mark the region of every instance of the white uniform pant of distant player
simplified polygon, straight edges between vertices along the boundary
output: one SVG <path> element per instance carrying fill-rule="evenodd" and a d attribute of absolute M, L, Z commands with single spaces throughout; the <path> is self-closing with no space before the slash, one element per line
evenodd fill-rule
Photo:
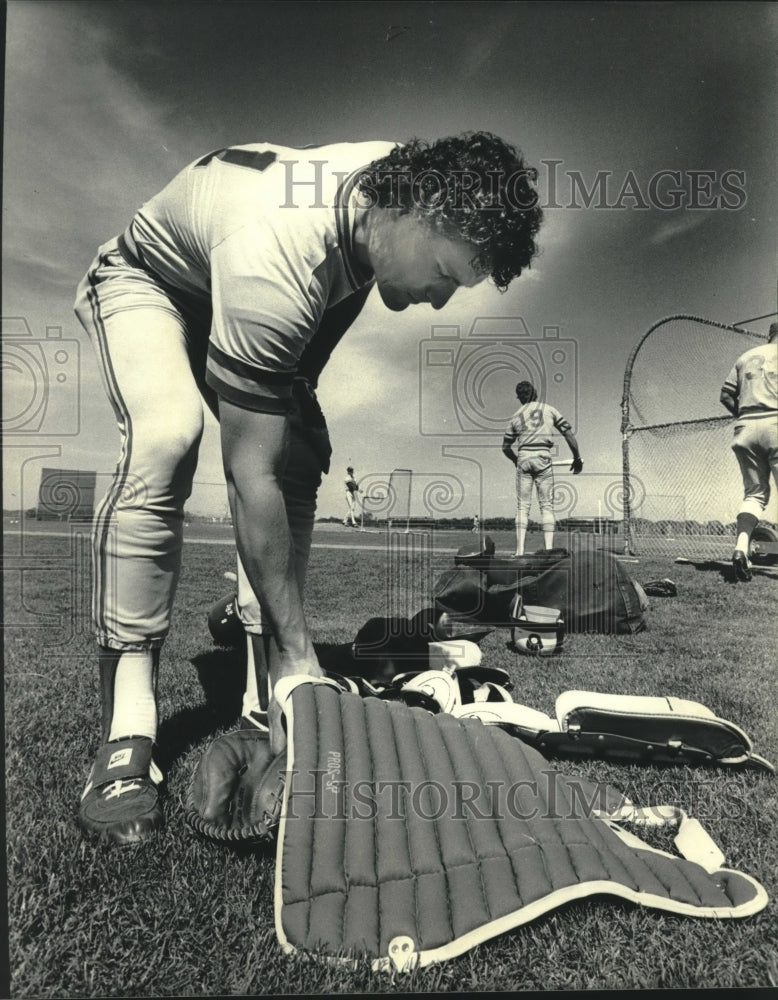
<path fill-rule="evenodd" d="M 749 513 L 760 519 L 770 499 L 771 486 L 770 481 L 771 474 L 778 489 L 778 421 L 774 413 L 760 417 L 752 417 L 737 421 L 734 426 L 735 441 L 731 445 L 740 466 L 744 490 L 744 498 L 738 513 Z"/>
<path fill-rule="evenodd" d="M 168 291 L 162 290 L 146 272 L 125 263 L 113 241 L 103 246 L 79 289 L 75 312 L 94 343 L 104 385 L 115 413 L 121 436 L 120 456 L 109 490 L 96 511 L 93 530 L 93 617 L 98 643 L 116 650 L 144 652 L 161 646 L 169 630 L 172 606 L 181 566 L 185 504 L 191 493 L 204 424 L 203 399 L 214 409 L 214 395 L 203 382 L 208 333 Z M 290 451 L 283 486 L 287 515 L 295 547 L 297 581 L 303 590 L 321 475 L 321 462 L 291 418 Z M 264 631 L 260 608 L 240 565 L 239 614 L 250 632 Z"/>
<path fill-rule="evenodd" d="M 344 521 L 344 525 L 349 523 L 354 527 L 358 527 L 357 516 L 360 512 L 356 494 L 348 490 L 347 489 L 345 496 L 347 507 L 347 515 Z"/>
<path fill-rule="evenodd" d="M 517 543 L 516 555 L 522 555 L 524 551 L 524 543 L 534 489 L 536 489 L 540 511 L 540 519 L 544 537 L 544 546 L 547 550 L 553 547 L 555 522 L 553 510 L 553 496 L 554 480 L 551 453 L 544 451 L 538 451 L 530 455 L 519 452 L 516 465 L 516 480 L 517 514 L 516 521 Z"/>

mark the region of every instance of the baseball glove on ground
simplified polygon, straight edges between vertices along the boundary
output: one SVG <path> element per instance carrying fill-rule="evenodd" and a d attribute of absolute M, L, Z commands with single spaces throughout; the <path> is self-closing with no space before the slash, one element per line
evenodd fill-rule
<path fill-rule="evenodd" d="M 201 835 L 220 842 L 258 844 L 272 840 L 279 822 L 286 777 L 286 750 L 274 758 L 271 751 L 267 732 L 256 730 L 239 730 L 219 737 L 208 747 L 198 764 L 190 785 L 186 807 L 186 820 Z"/>

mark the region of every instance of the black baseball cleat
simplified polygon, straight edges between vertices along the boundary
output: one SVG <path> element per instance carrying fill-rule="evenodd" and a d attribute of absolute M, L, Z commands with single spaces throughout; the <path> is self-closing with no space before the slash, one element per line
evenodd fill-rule
<path fill-rule="evenodd" d="M 163 780 L 162 773 L 152 759 L 152 740 L 146 737 L 129 737 L 105 743 L 99 749 L 79 805 L 79 825 L 86 834 L 122 845 L 141 842 L 153 836 L 165 823 L 160 799 L 160 786 Z"/>
<path fill-rule="evenodd" d="M 740 550 L 735 550 L 732 557 L 732 563 L 736 579 L 745 582 L 751 581 L 752 577 L 751 566 L 746 554 Z"/>

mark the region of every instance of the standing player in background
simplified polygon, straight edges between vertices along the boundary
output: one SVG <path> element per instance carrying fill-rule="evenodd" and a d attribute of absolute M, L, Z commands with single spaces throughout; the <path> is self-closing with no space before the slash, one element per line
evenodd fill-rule
<path fill-rule="evenodd" d="M 189 165 L 139 210 L 124 233 L 103 245 L 78 289 L 76 313 L 95 344 L 100 371 L 121 432 L 121 453 L 111 488 L 96 512 L 93 533 L 93 616 L 99 647 L 102 738 L 78 811 L 84 831 L 122 844 L 146 839 L 164 823 L 159 793 L 162 776 L 152 757 L 158 728 L 157 685 L 159 655 L 168 631 L 181 561 L 184 504 L 190 495 L 203 426 L 203 398 L 219 418 L 223 461 L 244 587 L 240 605 L 261 610 L 262 632 L 250 637 L 257 670 L 267 677 L 269 739 L 276 753 L 285 743 L 280 707 L 272 699 L 272 686 L 282 675 L 322 675 L 303 612 L 301 567 L 309 544 L 321 458 L 305 459 L 310 443 L 295 425 L 311 399 L 305 380 L 297 378 L 305 350 L 316 349 L 316 333 L 328 311 L 377 285 L 383 303 L 394 312 L 422 302 L 440 310 L 459 287 L 472 287 L 489 277 L 502 290 L 532 262 L 541 216 L 527 166 L 515 149 L 490 133 L 472 133 L 431 143 L 343 143 L 304 151 L 263 142 L 214 151 Z M 292 505 L 308 506 L 295 518 Z"/>
<path fill-rule="evenodd" d="M 751 536 L 769 501 L 771 488 L 770 479 L 771 474 L 778 487 L 778 322 L 770 325 L 768 341 L 743 353 L 736 361 L 725 381 L 720 394 L 720 402 L 736 418 L 732 448 L 739 463 L 744 489 L 744 498 L 737 515 L 736 525 L 737 537 L 732 561 L 736 579 L 748 582 L 752 577 L 749 553 Z"/>
<path fill-rule="evenodd" d="M 537 391 L 531 382 L 523 381 L 516 385 L 516 395 L 521 405 L 509 422 L 503 438 L 502 451 L 516 467 L 517 514 L 516 519 L 516 556 L 523 556 L 533 490 L 537 490 L 545 550 L 553 548 L 555 522 L 553 512 L 553 490 L 554 482 L 551 451 L 555 430 L 564 437 L 573 455 L 572 472 L 579 475 L 583 466 L 577 442 L 569 423 L 552 405 L 538 401 Z M 514 441 L 518 450 L 512 450 Z"/>
<path fill-rule="evenodd" d="M 360 491 L 357 483 L 354 477 L 354 469 L 350 465 L 346 470 L 347 475 L 344 481 L 344 491 L 347 508 L 347 514 L 343 522 L 347 527 L 350 523 L 352 527 L 357 527 L 357 522 L 355 518 L 355 513 L 361 501 L 358 495 Z"/>

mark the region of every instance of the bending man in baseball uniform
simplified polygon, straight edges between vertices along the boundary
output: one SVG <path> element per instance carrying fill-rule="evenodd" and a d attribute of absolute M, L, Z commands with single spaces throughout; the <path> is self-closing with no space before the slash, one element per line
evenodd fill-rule
<path fill-rule="evenodd" d="M 350 523 L 352 527 L 357 527 L 357 523 L 355 515 L 359 501 L 359 487 L 354 477 L 354 468 L 350 466 L 346 468 L 347 475 L 344 481 L 344 489 L 347 508 L 347 514 L 344 520 L 344 526 Z"/>
<path fill-rule="evenodd" d="M 224 467 L 241 568 L 272 634 L 276 653 L 270 667 L 270 689 L 281 675 L 322 675 L 304 615 L 297 553 L 306 542 L 290 518 L 290 415 L 306 401 L 306 386 L 295 383 L 301 359 L 328 310 L 375 284 L 385 305 L 395 312 L 421 302 L 441 309 L 459 287 L 472 287 L 488 277 L 502 290 L 532 262 L 541 215 L 526 166 L 515 149 L 488 133 L 475 133 L 431 143 L 345 143 L 303 150 L 263 142 L 213 151 L 188 166 L 137 212 L 125 232 L 103 245 L 78 290 L 75 310 L 94 343 L 101 372 L 121 432 L 121 451 L 114 479 L 94 518 L 93 615 L 98 642 L 103 736 L 79 809 L 82 829 L 120 843 L 145 839 L 161 826 L 160 773 L 151 756 L 158 725 L 156 695 L 159 654 L 168 630 L 181 559 L 184 503 L 190 495 L 203 426 L 203 398 L 219 417 Z M 285 741 L 279 706 L 270 699 L 268 713 L 272 748 L 280 751 Z"/>
<path fill-rule="evenodd" d="M 736 578 L 748 582 L 752 577 L 749 553 L 751 536 L 769 501 L 771 488 L 770 477 L 778 484 L 778 323 L 772 323 L 767 343 L 748 350 L 738 358 L 725 381 L 720 394 L 720 402 L 736 418 L 732 448 L 739 463 L 744 489 L 744 498 L 737 515 L 736 525 L 737 537 L 732 562 Z"/>
<path fill-rule="evenodd" d="M 516 385 L 516 395 L 521 405 L 509 421 L 503 438 L 502 451 L 515 465 L 517 506 L 516 527 L 516 556 L 523 555 L 533 489 L 537 492 L 545 550 L 553 548 L 555 521 L 553 511 L 553 491 L 554 481 L 551 450 L 553 443 L 552 438 L 555 432 L 563 436 L 571 450 L 573 457 L 571 472 L 579 474 L 583 466 L 577 442 L 569 422 L 550 404 L 538 401 L 537 391 L 530 381 L 522 381 Z M 516 442 L 516 452 L 512 447 Z"/>

